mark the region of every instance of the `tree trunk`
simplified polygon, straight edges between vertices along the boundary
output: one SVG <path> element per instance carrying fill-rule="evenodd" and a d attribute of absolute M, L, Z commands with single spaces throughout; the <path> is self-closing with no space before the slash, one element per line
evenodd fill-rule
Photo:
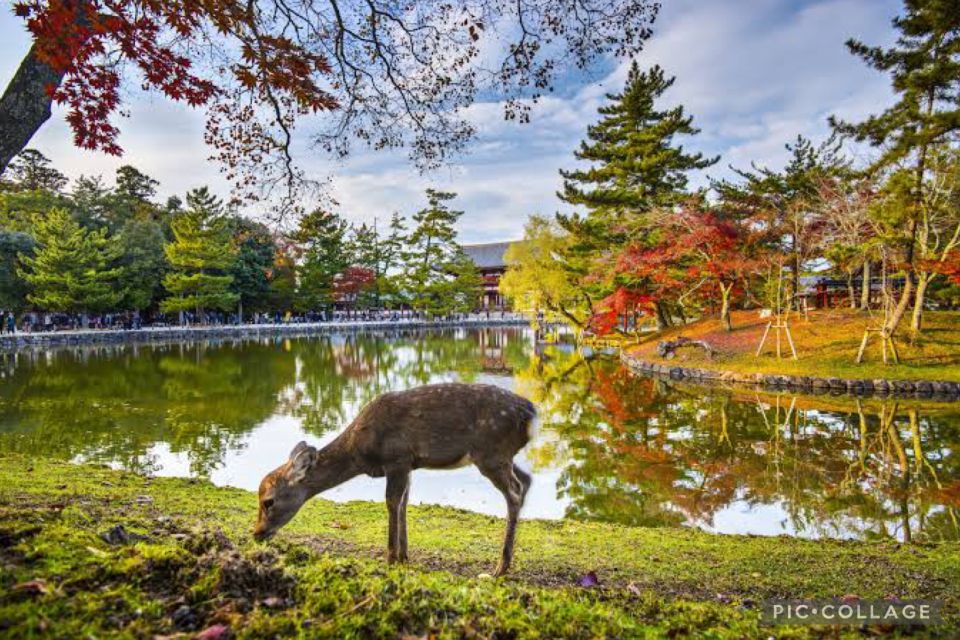
<path fill-rule="evenodd" d="M 732 326 L 730 304 L 730 291 L 725 289 L 721 288 L 721 308 L 720 317 L 723 328 L 728 332 L 732 331 Z"/>
<path fill-rule="evenodd" d="M 920 333 L 922 326 L 923 309 L 926 291 L 929 283 L 932 278 L 931 274 L 923 272 L 919 275 L 915 293 L 913 310 L 911 322 L 911 331 L 914 333 Z"/>
<path fill-rule="evenodd" d="M 853 283 L 853 272 L 848 270 L 847 275 L 847 284 L 849 303 L 851 309 L 856 309 L 857 305 L 855 291 Z"/>
<path fill-rule="evenodd" d="M 860 302 L 860 306 L 861 310 L 866 310 L 869 308 L 870 290 L 870 260 L 868 259 L 864 261 L 862 271 L 862 280 Z"/>
<path fill-rule="evenodd" d="M 912 271 L 907 273 L 900 299 L 884 327 L 888 335 L 893 336 L 897 329 L 912 299 L 914 275 Z"/>
<path fill-rule="evenodd" d="M 669 319 L 661 302 L 657 302 L 655 305 L 655 311 L 657 327 L 658 330 L 662 330 L 671 326 Z"/>
<path fill-rule="evenodd" d="M 22 61 L 14 76 L 9 83 L 0 101 L 0 175 L 4 172 L 12 159 L 25 148 L 38 129 L 50 118 L 52 101 L 47 87 L 58 87 L 64 75 L 55 71 L 36 57 L 36 46 L 34 45 Z"/>

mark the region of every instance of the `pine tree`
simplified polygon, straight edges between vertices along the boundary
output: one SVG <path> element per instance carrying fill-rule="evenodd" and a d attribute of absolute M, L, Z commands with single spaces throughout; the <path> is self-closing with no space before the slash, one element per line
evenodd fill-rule
<path fill-rule="evenodd" d="M 714 182 L 713 186 L 720 198 L 724 210 L 730 217 L 749 217 L 766 235 L 768 248 L 781 257 L 783 265 L 790 273 L 790 290 L 786 295 L 786 299 L 798 299 L 793 296 L 800 290 L 800 276 L 807 263 L 815 257 L 814 251 L 819 245 L 815 238 L 822 233 L 822 221 L 819 210 L 819 190 L 826 181 L 833 178 L 849 177 L 850 169 L 847 160 L 842 157 L 839 139 L 832 135 L 818 145 L 800 135 L 793 143 L 784 145 L 791 156 L 781 171 L 755 166 L 750 170 L 733 169 L 740 178 L 739 182 L 722 181 Z"/>
<path fill-rule="evenodd" d="M 451 282 L 456 279 L 459 267 L 458 258 L 462 251 L 457 243 L 454 225 L 464 212 L 450 209 L 447 204 L 457 194 L 427 189 L 428 206 L 413 215 L 415 226 L 408 239 L 404 284 L 413 308 L 437 316 L 451 312 L 458 302 L 452 298 Z"/>
<path fill-rule="evenodd" d="M 21 275 L 20 268 L 23 258 L 33 254 L 35 243 L 33 237 L 25 233 L 0 229 L 0 310 L 20 312 L 26 307 L 29 288 L 27 283 Z"/>
<path fill-rule="evenodd" d="M 379 280 L 377 284 L 378 305 L 397 306 L 401 305 L 404 301 L 403 277 L 405 260 L 405 252 L 408 241 L 404 219 L 399 212 L 393 212 L 389 226 L 389 232 L 380 243 L 380 255 Z"/>
<path fill-rule="evenodd" d="M 593 301 L 608 294 L 617 283 L 587 277 L 601 266 L 598 262 L 604 254 L 620 249 L 627 241 L 642 242 L 647 233 L 647 214 L 658 208 L 671 207 L 688 197 L 688 173 L 712 166 L 718 158 L 706 158 L 700 153 L 687 153 L 675 138 L 699 133 L 682 105 L 662 110 L 656 105 L 676 79 L 667 78 L 659 65 L 643 72 L 635 62 L 631 67 L 624 91 L 619 94 L 608 94 L 609 103 L 599 109 L 600 121 L 588 128 L 587 138 L 575 153 L 577 159 L 590 163 L 589 168 L 561 172 L 564 182 L 563 191 L 557 195 L 564 202 L 586 208 L 586 214 L 557 215 L 557 221 L 572 238 L 564 263 L 573 278 L 583 283 L 583 297 Z M 667 324 L 667 316 L 658 305 L 659 324 Z"/>
<path fill-rule="evenodd" d="M 187 195 L 187 209 L 171 222 L 173 238 L 164 248 L 171 270 L 164 279 L 164 286 L 170 295 L 160 304 L 163 312 L 195 311 L 202 322 L 204 311 L 209 309 L 230 310 L 237 303 L 238 295 L 229 290 L 234 278 L 227 272 L 234 262 L 236 251 L 231 240 L 221 202 L 204 187 L 190 191 Z"/>
<path fill-rule="evenodd" d="M 270 231 L 262 224 L 235 215 L 229 221 L 230 231 L 237 249 L 236 257 L 229 271 L 233 281 L 230 288 L 239 298 L 238 317 L 242 321 L 245 312 L 258 312 L 268 310 L 271 295 L 269 275 L 273 267 L 276 246 Z"/>
<path fill-rule="evenodd" d="M 658 65 L 643 73 L 635 62 L 629 73 L 625 90 L 619 94 L 607 94 L 611 103 L 599 108 L 600 122 L 587 128 L 587 138 L 575 153 L 575 158 L 592 164 L 589 168 L 561 172 L 565 186 L 558 197 L 569 204 L 585 206 L 590 212 L 618 218 L 677 203 L 686 196 L 689 172 L 710 167 L 718 158 L 706 158 L 700 153 L 689 154 L 675 141 L 675 137 L 700 133 L 681 105 L 661 111 L 655 104 L 673 84 L 676 78 L 667 78 Z"/>
<path fill-rule="evenodd" d="M 66 185 L 68 181 L 67 177 L 51 165 L 51 161 L 42 153 L 34 149 L 25 149 L 15 157 L 4 176 L 11 179 L 9 184 L 14 190 L 60 192 Z"/>
<path fill-rule="evenodd" d="M 158 223 L 151 220 L 132 219 L 128 221 L 122 228 L 118 236 L 119 247 L 121 252 L 119 285 L 124 295 L 124 307 L 135 310 L 144 310 L 153 306 L 162 294 L 161 284 L 167 269 L 167 263 L 164 253 L 164 237 L 162 229 Z"/>
<path fill-rule="evenodd" d="M 302 217 L 298 227 L 291 237 L 299 246 L 301 253 L 301 259 L 298 270 L 298 304 L 301 309 L 312 310 L 327 308 L 334 303 L 333 286 L 335 276 L 341 273 L 349 266 L 347 240 L 346 236 L 348 227 L 347 223 L 337 214 L 318 209 Z"/>
<path fill-rule="evenodd" d="M 349 261 L 351 266 L 358 267 L 372 275 L 372 281 L 357 289 L 354 307 L 359 309 L 375 307 L 379 306 L 381 295 L 379 287 L 381 281 L 382 255 L 381 257 L 382 246 L 376 226 L 363 223 L 352 227 L 349 237 L 348 248 Z"/>
<path fill-rule="evenodd" d="M 112 266 L 118 254 L 116 246 L 103 229 L 89 230 L 81 227 L 65 209 L 55 208 L 37 222 L 34 228 L 34 235 L 37 245 L 33 256 L 23 255 L 20 273 L 33 290 L 27 297 L 30 303 L 43 310 L 70 312 L 98 312 L 115 308 L 123 294 L 115 284 L 120 271 Z"/>
<path fill-rule="evenodd" d="M 925 187 L 932 147 L 952 139 L 960 128 L 960 10 L 954 0 L 904 0 L 905 13 L 892 21 L 899 34 L 896 44 L 890 48 L 872 47 L 852 38 L 846 43 L 850 51 L 875 69 L 888 73 L 898 98 L 896 103 L 878 115 L 873 115 L 858 124 L 831 118 L 831 124 L 841 133 L 880 148 L 881 152 L 873 168 L 879 169 L 906 164 L 913 169 L 913 181 L 908 220 L 906 225 L 904 262 L 907 266 L 907 276 L 900 300 L 885 329 L 894 333 L 910 303 L 915 283 L 915 256 L 918 226 L 927 195 Z M 921 290 L 913 303 L 922 307 L 923 298 Z"/>

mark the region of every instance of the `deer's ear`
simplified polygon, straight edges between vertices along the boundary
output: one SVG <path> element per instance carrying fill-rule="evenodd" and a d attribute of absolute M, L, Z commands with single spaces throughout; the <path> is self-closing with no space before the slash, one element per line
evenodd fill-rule
<path fill-rule="evenodd" d="M 306 442 L 300 441 L 293 450 L 290 455 L 290 468 L 289 477 L 292 482 L 296 483 L 301 482 L 316 460 L 317 454 L 317 450 L 313 447 L 306 444 Z"/>

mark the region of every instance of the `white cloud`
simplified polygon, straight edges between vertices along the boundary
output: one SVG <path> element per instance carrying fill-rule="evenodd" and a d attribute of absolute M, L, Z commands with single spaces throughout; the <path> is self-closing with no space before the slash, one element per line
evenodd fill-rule
<path fill-rule="evenodd" d="M 722 156 L 720 164 L 707 172 L 714 177 L 728 175 L 727 165 L 746 166 L 752 161 L 777 166 L 785 159 L 784 145 L 800 133 L 817 139 L 827 134 L 826 116 L 833 113 L 856 119 L 889 101 L 888 81 L 846 52 L 843 42 L 851 35 L 872 43 L 887 43 L 894 37 L 888 21 L 900 9 L 898 0 L 827 0 L 808 2 L 773 0 L 675 0 L 664 4 L 654 35 L 640 59 L 642 65 L 658 63 L 679 79 L 666 100 L 683 103 L 704 132 L 687 147 Z M 628 65 L 622 64 L 595 82 L 582 87 L 561 87 L 557 94 L 548 96 L 533 110 L 533 122 L 525 126 L 505 121 L 499 103 L 476 103 L 466 115 L 478 126 L 479 136 L 465 157 L 426 177 L 410 168 L 403 153 L 382 153 L 359 149 L 347 162 L 332 162 L 319 153 L 302 154 L 310 172 L 334 175 L 334 195 L 350 220 L 387 220 L 394 209 L 409 214 L 423 205 L 423 190 L 429 185 L 458 192 L 457 206 L 466 211 L 460 225 L 464 240 L 476 241 L 518 237 L 529 213 L 555 211 L 560 205 L 554 194 L 561 185 L 557 170 L 573 164 L 573 153 L 606 93 L 620 91 Z M 160 98 L 136 97 L 130 104 L 131 118 L 120 121 L 125 157 L 118 159 L 74 149 L 61 114 L 56 114 L 32 142 L 71 176 L 94 173 L 110 176 L 118 165 L 130 162 L 161 181 L 163 196 L 206 183 L 225 194 L 227 189 L 202 142 L 203 114 Z M 19 23 L 8 13 L 0 18 L 0 83 L 11 77 L 29 43 Z"/>

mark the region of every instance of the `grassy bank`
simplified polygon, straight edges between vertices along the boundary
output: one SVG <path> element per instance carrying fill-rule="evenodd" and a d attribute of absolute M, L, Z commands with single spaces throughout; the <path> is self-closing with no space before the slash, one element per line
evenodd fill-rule
<path fill-rule="evenodd" d="M 504 580 L 477 579 L 477 574 L 492 569 L 504 523 L 495 518 L 439 507 L 410 508 L 411 566 L 389 568 L 381 561 L 386 519 L 382 504 L 311 501 L 288 528 L 267 545 L 251 542 L 249 533 L 255 512 L 253 493 L 182 479 L 152 479 L 102 468 L 7 456 L 0 459 L 0 637 L 154 637 L 267 637 L 271 636 L 501 638 L 556 637 L 770 637 L 771 629 L 757 625 L 757 605 L 769 597 L 926 597 L 946 600 L 948 625 L 918 633 L 953 638 L 960 627 L 960 545 L 906 545 L 710 535 L 691 530 L 630 528 L 592 523 L 524 521 L 520 526 L 515 574 Z M 776 637 L 818 637 L 832 630 L 777 627 Z M 579 586 L 582 576 L 595 571 L 599 586 Z"/>
<path fill-rule="evenodd" d="M 807 319 L 794 315 L 789 322 L 798 355 L 797 361 L 786 357 L 778 361 L 774 355 L 775 335 L 768 336 L 762 357 L 754 356 L 769 319 L 761 319 L 756 311 L 733 312 L 733 331 L 727 333 L 715 317 L 680 327 L 674 327 L 651 337 L 629 351 L 644 360 L 664 364 L 671 363 L 736 372 L 869 379 L 960 381 L 960 312 L 928 312 L 924 317 L 925 329 L 917 338 L 913 340 L 906 323 L 896 340 L 901 363 L 884 365 L 881 358 L 880 345 L 875 333 L 871 339 L 862 364 L 854 363 L 866 326 L 875 327 L 881 318 L 846 309 L 812 311 Z M 694 339 L 705 340 L 719 351 L 719 355 L 711 360 L 699 349 L 687 347 L 680 350 L 673 360 L 657 357 L 656 348 L 658 342 L 682 336 Z M 789 348 L 784 337 L 782 344 L 783 353 L 789 357 Z"/>

